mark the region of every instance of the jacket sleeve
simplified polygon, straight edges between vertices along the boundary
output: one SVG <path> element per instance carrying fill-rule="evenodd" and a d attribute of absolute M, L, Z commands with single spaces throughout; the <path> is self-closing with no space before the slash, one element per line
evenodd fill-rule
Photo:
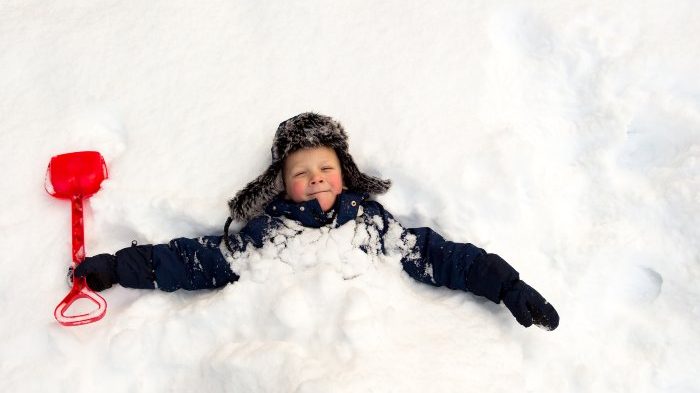
<path fill-rule="evenodd" d="M 469 291 L 477 295 L 485 297 L 498 304 L 503 294 L 519 277 L 518 272 L 506 263 L 494 263 L 494 254 L 489 254 L 484 250 L 470 243 L 460 243 L 446 240 L 438 233 L 429 227 L 411 228 L 405 228 L 398 223 L 389 212 L 379 205 L 383 223 L 383 242 L 399 236 L 398 249 L 401 253 L 403 269 L 415 280 L 434 286 L 443 286 L 453 289 Z"/>
<path fill-rule="evenodd" d="M 182 238 L 174 239 L 167 244 L 147 245 L 135 245 L 116 252 L 116 267 L 119 284 L 125 287 L 149 289 L 157 288 L 168 292 L 180 289 L 193 290 L 218 288 L 237 281 L 239 277 L 233 270 L 221 251 L 223 236 L 206 236 L 194 239 Z M 229 243 L 234 251 L 244 251 L 248 245 L 261 247 L 263 234 L 270 220 L 253 219 L 238 233 L 229 237 Z"/>

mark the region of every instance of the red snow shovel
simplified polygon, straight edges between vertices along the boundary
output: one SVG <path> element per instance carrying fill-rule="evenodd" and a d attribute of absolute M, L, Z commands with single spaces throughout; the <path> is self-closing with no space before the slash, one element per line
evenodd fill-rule
<path fill-rule="evenodd" d="M 45 182 L 45 188 L 48 193 L 57 198 L 70 199 L 72 204 L 72 247 L 73 269 L 85 259 L 83 215 L 83 199 L 92 195 L 98 191 L 101 183 L 107 176 L 107 168 L 103 158 L 99 152 L 93 151 L 84 151 L 58 155 L 51 158 L 47 171 Z M 55 308 L 54 315 L 57 321 L 63 326 L 74 326 L 86 324 L 98 321 L 105 315 L 107 307 L 106 301 L 99 295 L 88 288 L 85 278 L 73 277 L 73 283 L 72 288 L 65 298 Z M 79 299 L 87 299 L 98 307 L 90 312 L 72 315 L 66 315 L 66 311 Z"/>

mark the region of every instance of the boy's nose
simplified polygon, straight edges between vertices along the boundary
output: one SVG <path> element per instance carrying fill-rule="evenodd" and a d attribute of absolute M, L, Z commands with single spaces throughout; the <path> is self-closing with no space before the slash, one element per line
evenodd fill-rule
<path fill-rule="evenodd" d="M 318 174 L 314 174 L 311 179 L 311 184 L 323 183 L 323 178 L 321 175 L 317 173 Z"/>

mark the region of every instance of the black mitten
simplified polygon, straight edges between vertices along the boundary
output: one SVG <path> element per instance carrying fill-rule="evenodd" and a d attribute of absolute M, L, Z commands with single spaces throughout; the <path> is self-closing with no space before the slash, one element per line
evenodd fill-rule
<path fill-rule="evenodd" d="M 536 290 L 521 280 L 518 280 L 502 294 L 502 301 L 512 314 L 521 325 L 528 327 L 534 324 L 546 330 L 553 330 L 557 328 L 559 322 L 559 318 L 558 314 L 552 305 L 545 300 Z"/>
<path fill-rule="evenodd" d="M 101 291 L 105 289 L 110 288 L 113 284 L 118 282 L 118 278 L 116 268 L 116 256 L 109 254 L 100 254 L 90 257 L 86 257 L 75 269 L 73 274 L 77 277 L 85 277 L 88 286 L 95 291 Z"/>

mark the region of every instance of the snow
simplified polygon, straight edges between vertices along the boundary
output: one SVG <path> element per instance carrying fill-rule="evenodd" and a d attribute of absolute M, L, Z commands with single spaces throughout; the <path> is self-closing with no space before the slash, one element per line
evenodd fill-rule
<path fill-rule="evenodd" d="M 157 0 L 37 2 L 29 0 L 0 3 L 0 167 L 4 168 L 0 243 L 2 247 L 0 391 L 91 391 L 380 392 L 518 391 L 541 392 L 699 392 L 700 330 L 700 222 L 700 49 L 699 4 L 694 1 L 567 1 L 324 2 L 305 0 L 289 2 Z M 352 252 L 350 233 L 320 234 L 328 248 L 300 243 L 298 251 L 265 248 L 241 261 L 241 281 L 217 291 L 167 293 L 113 288 L 103 292 L 109 306 L 106 317 L 95 324 L 65 329 L 53 320 L 52 310 L 68 291 L 64 277 L 70 261 L 70 203 L 50 197 L 43 189 L 47 163 L 54 154 L 95 149 L 105 156 L 111 177 L 85 205 L 86 254 L 117 251 L 135 240 L 143 244 L 222 233 L 228 199 L 268 165 L 271 139 L 278 122 L 310 109 L 341 120 L 350 136 L 350 149 L 361 170 L 393 180 L 392 191 L 378 199 L 404 226 L 430 226 L 450 240 L 471 242 L 504 257 L 559 310 L 562 320 L 556 331 L 520 327 L 505 308 L 465 293 L 418 284 L 405 275 L 391 257 L 380 259 Z"/>

